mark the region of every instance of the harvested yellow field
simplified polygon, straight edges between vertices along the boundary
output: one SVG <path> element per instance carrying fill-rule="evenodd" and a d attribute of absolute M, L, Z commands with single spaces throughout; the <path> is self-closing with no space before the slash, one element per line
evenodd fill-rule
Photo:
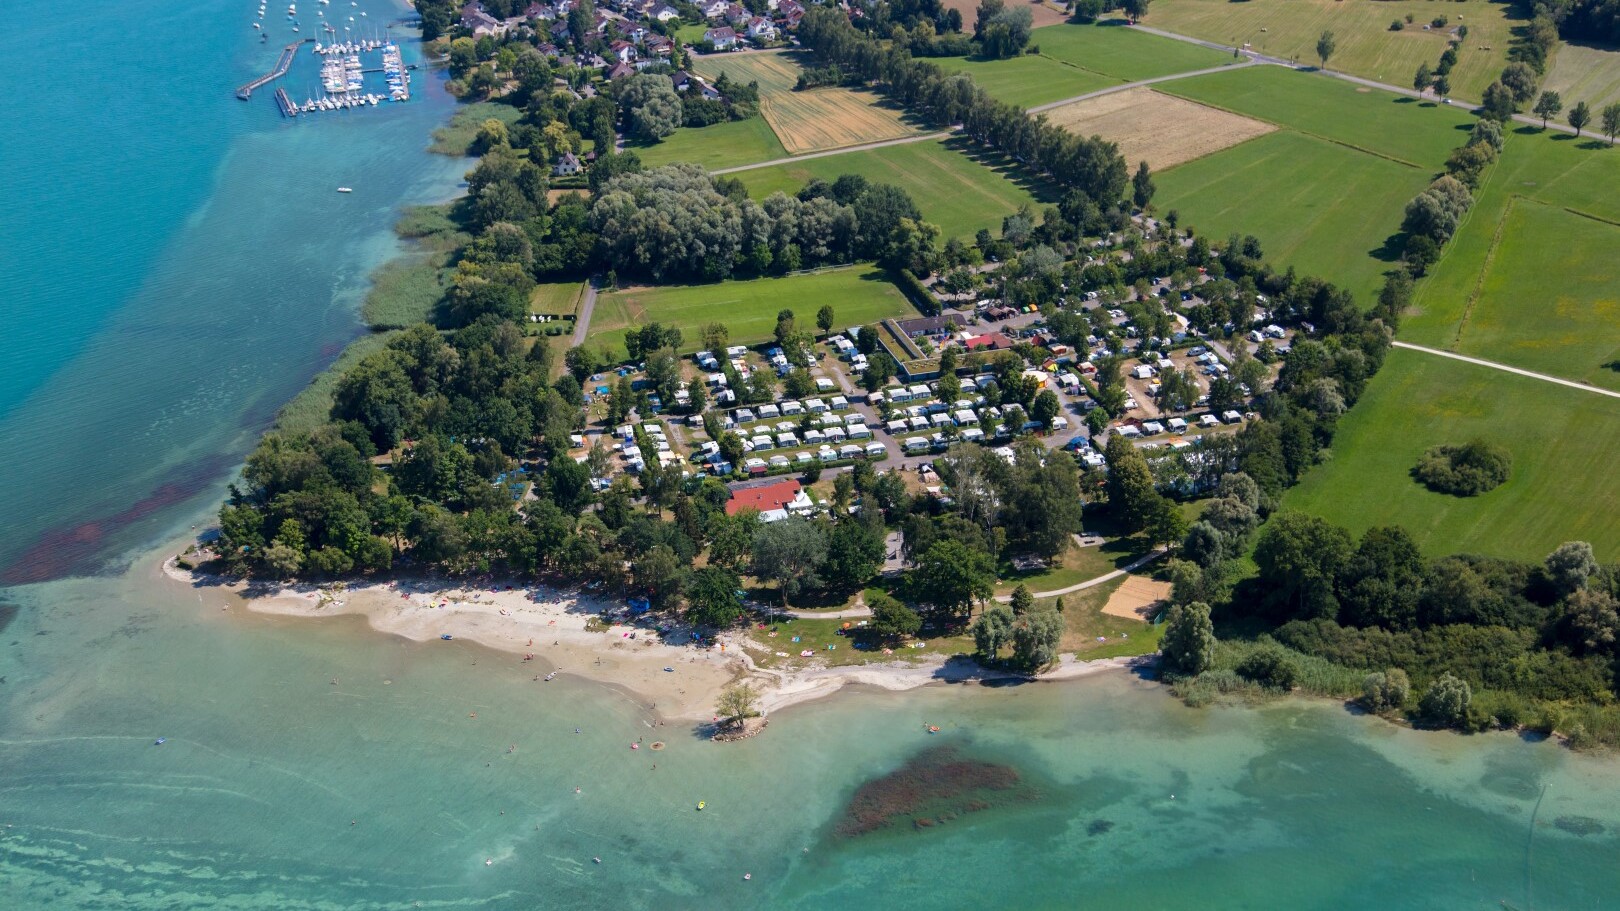
<path fill-rule="evenodd" d="M 874 93 L 829 87 L 797 92 L 793 90 L 802 69 L 784 52 L 744 52 L 695 58 L 694 69 L 706 78 L 715 79 L 723 72 L 734 82 L 759 82 L 761 113 L 789 154 L 796 155 L 915 135 L 917 130 L 901 121 L 899 110 L 882 106 Z"/>
<path fill-rule="evenodd" d="M 1118 144 L 1126 161 L 1134 167 L 1136 162 L 1145 160 L 1156 172 L 1211 154 L 1276 130 L 1273 125 L 1143 88 L 1134 88 L 1055 108 L 1045 114 L 1051 122 L 1081 136 L 1097 135 Z"/>

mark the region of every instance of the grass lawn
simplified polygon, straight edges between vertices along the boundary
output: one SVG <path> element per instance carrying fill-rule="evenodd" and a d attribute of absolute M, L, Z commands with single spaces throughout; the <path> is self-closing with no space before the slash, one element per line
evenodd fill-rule
<path fill-rule="evenodd" d="M 1566 109 L 1583 100 L 1596 112 L 1605 105 L 1620 99 L 1620 49 L 1572 43 L 1561 43 L 1555 53 L 1552 63 L 1541 89 L 1559 91 Z"/>
<path fill-rule="evenodd" d="M 1095 578 L 1123 567 L 1141 555 L 1142 540 L 1138 538 L 1112 539 L 1097 547 L 1082 547 L 1072 545 L 1047 569 L 1023 573 L 1017 571 L 1009 564 L 1002 565 L 998 574 L 1001 580 L 996 587 L 996 594 L 1009 594 L 1021 583 L 1033 593 L 1057 590 Z M 1082 592 L 1067 597 L 1065 602 L 1079 596 Z"/>
<path fill-rule="evenodd" d="M 1119 19 L 1108 19 L 1095 24 L 1063 24 L 1034 29 L 1030 44 L 1039 47 L 1041 56 L 1124 82 L 1128 82 L 1225 65 L 1236 62 L 1231 54 L 1201 46 L 1130 29 Z"/>
<path fill-rule="evenodd" d="M 1615 252 L 1620 230 L 1620 157 L 1602 141 L 1519 127 L 1509 134 L 1503 153 L 1476 197 L 1476 204 L 1428 277 L 1418 284 L 1413 311 L 1402 321 L 1402 340 L 1459 351 L 1557 375 L 1620 388 L 1620 375 L 1600 367 L 1614 356 Z"/>
<path fill-rule="evenodd" d="M 530 313 L 562 316 L 575 314 L 584 288 L 583 282 L 563 282 L 559 283 L 545 283 L 537 285 L 530 297 Z"/>
<path fill-rule="evenodd" d="M 1312 469 L 1285 497 L 1284 506 L 1319 515 L 1359 533 L 1374 525 L 1397 524 L 1406 528 L 1431 557 L 1461 551 L 1538 561 L 1564 540 L 1589 540 L 1603 562 L 1620 559 L 1620 489 L 1620 474 L 1613 471 L 1614 454 L 1620 446 L 1620 400 L 1412 351 L 1394 349 L 1360 401 L 1340 423 L 1331 460 Z M 1469 499 L 1434 493 L 1411 479 L 1409 472 L 1424 451 L 1434 445 L 1462 443 L 1478 436 L 1505 447 L 1513 456 L 1511 478 L 1493 491 Z"/>
<path fill-rule="evenodd" d="M 682 128 L 660 142 L 649 144 L 626 142 L 627 150 L 634 151 L 646 166 L 655 167 L 679 161 L 695 162 L 710 170 L 726 168 L 787 157 L 787 153 L 764 117 L 757 116 L 744 120 L 719 123 L 699 128 Z"/>
<path fill-rule="evenodd" d="M 1103 613 L 1101 609 L 1122 582 L 1123 578 L 1098 587 L 1064 597 L 1064 634 L 1059 647 L 1060 653 L 1073 653 L 1082 661 L 1147 654 L 1157 651 L 1165 628 L 1163 624 L 1155 626 L 1140 620 L 1119 617 Z"/>
<path fill-rule="evenodd" d="M 809 322 L 824 303 L 834 306 L 837 325 L 865 325 L 887 317 L 913 315 L 916 311 L 882 271 L 863 265 L 781 277 L 700 285 L 630 289 L 599 295 L 586 344 L 607 350 L 613 359 L 622 360 L 626 355 L 623 340 L 625 330 L 655 321 L 679 328 L 683 334 L 682 354 L 698 350 L 701 326 L 718 320 L 729 327 L 731 344 L 753 345 L 771 339 L 779 310 L 790 309 Z"/>
<path fill-rule="evenodd" d="M 1027 108 L 1050 103 L 1120 84 L 1121 80 L 1064 63 L 1046 56 L 1029 55 L 1001 60 L 986 60 L 971 58 L 932 58 L 928 60 L 948 72 L 967 72 L 976 83 L 997 100 Z"/>
<path fill-rule="evenodd" d="M 1219 107 L 1438 172 L 1453 149 L 1462 143 L 1475 118 L 1459 109 L 1365 88 L 1324 75 L 1272 66 L 1258 66 L 1158 84 L 1157 90 Z"/>
<path fill-rule="evenodd" d="M 1509 3 L 1456 5 L 1420 0 L 1248 0 L 1239 4 L 1225 0 L 1156 0 L 1145 22 L 1154 27 L 1223 44 L 1251 44 L 1251 49 L 1270 56 L 1296 59 L 1305 64 L 1317 63 L 1315 45 L 1323 30 L 1333 30 L 1337 47 L 1328 68 L 1400 86 L 1408 86 L 1420 62 L 1435 65 L 1445 48 L 1450 30 L 1463 23 L 1470 29 L 1450 81 L 1457 97 L 1477 100 L 1506 64 L 1514 25 L 1523 20 Z M 1445 29 L 1426 30 L 1422 27 L 1441 14 L 1451 19 Z M 1390 23 L 1411 13 L 1415 21 L 1400 31 L 1390 31 Z"/>
<path fill-rule="evenodd" d="M 1251 233 L 1260 239 L 1269 260 L 1351 289 L 1363 306 L 1370 306 L 1398 252 L 1385 249 L 1386 240 L 1398 230 L 1405 204 L 1431 181 L 1431 173 L 1284 129 L 1156 175 L 1158 190 L 1154 201 L 1159 210 L 1178 209 L 1183 223 L 1212 238 L 1224 238 L 1232 232 Z"/>
<path fill-rule="evenodd" d="M 493 102 L 476 102 L 459 106 L 454 113 L 449 124 L 434 130 L 432 143 L 428 146 L 431 152 L 454 156 L 467 156 L 483 122 L 493 118 L 501 121 L 511 128 L 523 115 L 524 111 L 511 105 Z"/>
<path fill-rule="evenodd" d="M 945 239 L 954 236 L 969 238 L 982 227 L 998 232 L 1003 217 L 1014 213 L 1023 203 L 1038 207 L 1039 199 L 1013 170 L 986 166 L 958 150 L 958 142 L 923 141 L 742 171 L 732 175 L 743 182 L 753 197 L 759 200 L 778 190 L 793 195 L 813 176 L 831 180 L 845 173 L 861 174 L 871 181 L 894 184 L 906 190 L 917 203 L 925 219 L 939 226 Z"/>

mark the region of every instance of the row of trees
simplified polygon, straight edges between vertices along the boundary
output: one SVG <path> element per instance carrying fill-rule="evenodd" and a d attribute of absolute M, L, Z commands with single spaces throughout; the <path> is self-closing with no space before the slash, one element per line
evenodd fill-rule
<path fill-rule="evenodd" d="M 930 62 L 915 60 L 906 48 L 880 43 L 851 26 L 844 13 L 837 8 L 819 7 L 808 10 L 799 28 L 799 39 L 821 65 L 832 65 L 867 82 L 874 83 L 896 101 L 942 127 L 961 123 L 965 134 L 981 144 L 1015 158 L 1034 173 L 1045 175 L 1060 186 L 1077 190 L 1102 206 L 1123 198 L 1129 171 L 1115 144 L 1096 137 L 1083 138 L 992 98 L 966 75 L 949 75 Z"/>

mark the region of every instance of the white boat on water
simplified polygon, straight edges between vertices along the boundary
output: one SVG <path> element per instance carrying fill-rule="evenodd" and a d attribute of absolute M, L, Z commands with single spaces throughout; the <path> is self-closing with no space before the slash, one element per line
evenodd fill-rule
<path fill-rule="evenodd" d="M 352 189 L 347 187 L 339 187 L 336 192 L 343 193 L 353 193 Z"/>

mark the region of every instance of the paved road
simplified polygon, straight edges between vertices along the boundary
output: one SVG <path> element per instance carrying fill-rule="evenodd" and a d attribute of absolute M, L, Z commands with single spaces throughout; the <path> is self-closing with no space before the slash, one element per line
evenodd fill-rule
<path fill-rule="evenodd" d="M 1108 87 L 1065 99 L 1040 105 L 1027 109 L 1027 113 L 1036 114 L 1077 102 L 1141 87 L 1172 81 L 1196 77 L 1256 65 L 1257 61 L 1251 57 L 1241 62 L 1187 72 L 1171 74 Z"/>
<path fill-rule="evenodd" d="M 593 278 L 588 280 L 576 317 L 576 327 L 571 344 L 574 348 L 583 345 L 588 333 L 590 322 L 597 299 L 598 291 L 596 284 L 596 280 Z"/>
<path fill-rule="evenodd" d="M 1495 362 L 1463 355 L 1457 353 L 1394 340 L 1393 347 L 1421 352 L 1427 354 L 1456 360 L 1546 382 L 1594 393 L 1620 399 L 1620 392 L 1600 388 L 1589 384 L 1530 371 Z"/>
<path fill-rule="evenodd" d="M 1398 86 L 1340 72 L 1300 64 L 1294 61 L 1245 50 L 1240 52 L 1257 62 L 1301 70 L 1316 70 L 1330 77 L 1412 98 L 1439 100 L 1431 93 L 1420 93 L 1407 86 Z M 1200 39 L 1138 24 L 1131 27 L 1146 33 L 1226 52 L 1235 50 L 1232 46 Z M 1471 112 L 1479 111 L 1480 105 L 1474 102 L 1451 98 L 1451 106 Z M 1529 114 L 1514 114 L 1515 121 L 1542 128 L 1542 120 Z M 1577 133 L 1574 129 L 1564 124 L 1549 121 L 1545 128 L 1571 134 Z"/>

